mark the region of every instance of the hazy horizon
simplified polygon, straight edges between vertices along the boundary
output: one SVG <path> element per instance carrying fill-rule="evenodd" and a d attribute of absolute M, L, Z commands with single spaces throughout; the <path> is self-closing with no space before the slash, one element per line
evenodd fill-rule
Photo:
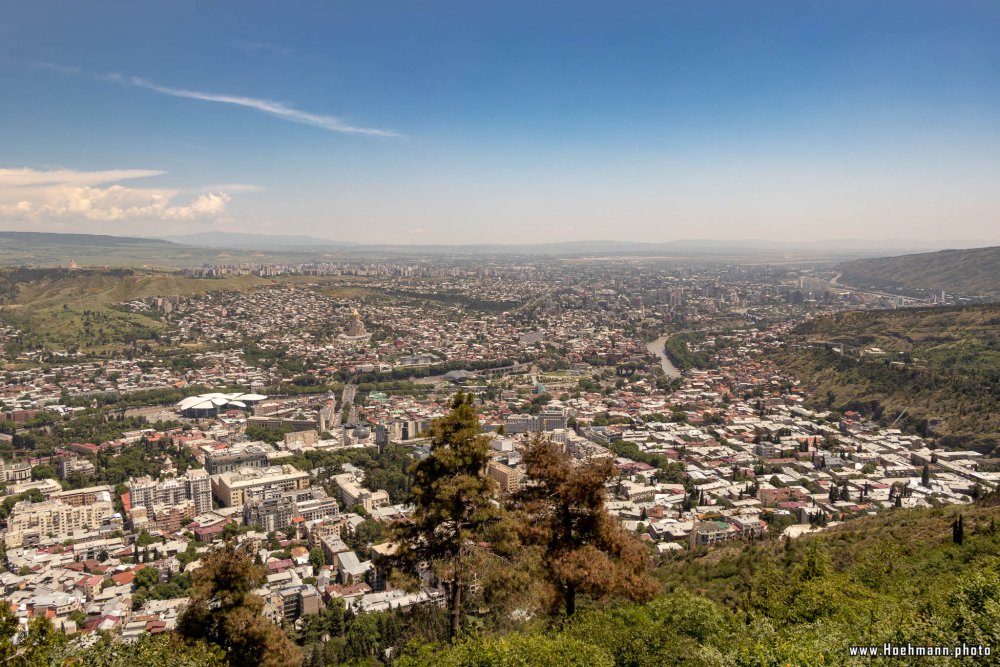
<path fill-rule="evenodd" d="M 672 242 L 682 240 L 804 242 L 867 239 L 924 247 L 1000 244 L 1000 117 L 996 113 L 1000 99 L 1000 6 L 987 3 L 890 2 L 886 3 L 639 3 L 552 2 L 482 6 L 453 2 L 373 5 L 359 2 L 292 5 L 205 3 L 67 5 L 46 1 L 10 3 L 0 30 L 0 79 L 9 102 L 0 113 L 0 229 L 160 237 L 215 231 L 309 236 L 366 244 L 520 244 L 580 241 Z"/>

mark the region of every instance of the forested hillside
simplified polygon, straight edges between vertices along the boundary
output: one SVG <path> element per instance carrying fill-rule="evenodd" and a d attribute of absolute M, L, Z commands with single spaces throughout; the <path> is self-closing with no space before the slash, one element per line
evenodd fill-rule
<path fill-rule="evenodd" d="M 396 664 L 409 667 L 437 665 L 606 665 L 610 666 L 699 665 L 829 665 L 882 663 L 850 656 L 849 645 L 967 645 L 997 646 L 1000 635 L 1000 537 L 996 524 L 998 508 L 983 505 L 975 508 L 953 508 L 919 511 L 899 510 L 884 516 L 852 522 L 787 544 L 767 543 L 749 547 L 740 545 L 709 552 L 687 552 L 663 565 L 659 571 L 667 592 L 646 605 L 628 604 L 584 611 L 569 621 L 535 622 L 526 631 L 503 636 L 485 635 L 453 647 L 413 646 Z M 920 659 L 922 665 L 990 664 L 981 657 Z M 961 528 L 955 528 L 961 511 Z"/>
<path fill-rule="evenodd" d="M 937 439 L 940 445 L 952 447 L 973 447 L 987 452 L 1000 445 L 1000 305 L 983 305 L 966 307 L 910 309 L 840 313 L 812 320 L 798 327 L 788 349 L 773 355 L 770 359 L 804 383 L 809 403 L 816 408 L 858 411 L 885 424 L 899 420 L 897 425 Z"/>
<path fill-rule="evenodd" d="M 863 259 L 845 263 L 838 267 L 842 284 L 865 289 L 888 290 L 901 293 L 940 292 L 1000 297 L 1000 246 L 961 250 L 949 250 L 885 258 Z"/>

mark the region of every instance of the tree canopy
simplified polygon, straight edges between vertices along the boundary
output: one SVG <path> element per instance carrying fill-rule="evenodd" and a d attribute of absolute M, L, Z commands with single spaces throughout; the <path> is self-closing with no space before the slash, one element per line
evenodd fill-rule
<path fill-rule="evenodd" d="M 546 580 L 551 586 L 550 596 L 553 606 L 563 606 L 567 615 L 575 613 L 577 594 L 584 594 L 596 597 L 619 593 L 636 600 L 650 599 L 657 587 L 649 575 L 649 550 L 609 516 L 605 508 L 606 494 L 605 484 L 616 474 L 610 459 L 595 459 L 576 465 L 556 444 L 539 436 L 532 443 L 524 458 L 529 477 L 533 480 L 518 497 L 525 519 L 521 522 L 523 541 L 544 549 L 542 567 Z"/>
<path fill-rule="evenodd" d="M 229 541 L 202 560 L 202 566 L 195 572 L 190 603 L 178 619 L 178 630 L 181 636 L 191 640 L 203 640 L 222 648 L 229 664 L 239 667 L 291 667 L 299 664 L 301 657 L 297 649 L 280 628 L 262 615 L 264 601 L 252 592 L 265 580 L 263 568 L 254 564 L 253 549 Z"/>
<path fill-rule="evenodd" d="M 412 567 L 422 561 L 432 563 L 432 575 L 445 582 L 451 619 L 451 637 L 457 637 L 461 630 L 463 589 L 469 585 L 465 572 L 470 566 L 472 546 L 493 538 L 491 530 L 502 523 L 502 510 L 494 500 L 495 484 L 485 473 L 488 460 L 489 439 L 481 433 L 471 396 L 460 392 L 454 397 L 450 414 L 433 422 L 430 429 L 431 441 L 431 454 L 414 465 L 412 491 L 415 507 L 410 523 L 406 524 L 399 536 L 403 547 L 402 558 Z"/>

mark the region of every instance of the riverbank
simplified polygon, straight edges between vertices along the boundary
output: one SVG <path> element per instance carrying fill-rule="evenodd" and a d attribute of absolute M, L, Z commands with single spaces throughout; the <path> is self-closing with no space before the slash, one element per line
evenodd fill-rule
<path fill-rule="evenodd" d="M 649 352 L 660 359 L 661 367 L 667 377 L 672 379 L 681 377 L 682 373 L 673 363 L 665 351 L 665 344 L 670 335 L 663 335 L 655 340 L 646 344 L 646 347 Z"/>

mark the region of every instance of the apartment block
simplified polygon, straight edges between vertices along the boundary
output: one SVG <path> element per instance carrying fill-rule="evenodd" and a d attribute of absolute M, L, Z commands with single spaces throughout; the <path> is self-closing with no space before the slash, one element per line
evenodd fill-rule
<path fill-rule="evenodd" d="M 61 540 L 71 536 L 77 531 L 96 531 L 110 519 L 114 513 L 110 493 L 104 492 L 92 502 L 74 505 L 55 498 L 38 503 L 23 501 L 16 503 L 8 520 L 4 543 L 9 548 L 38 544 L 46 540 Z"/>
<path fill-rule="evenodd" d="M 289 465 L 261 468 L 242 468 L 236 471 L 212 476 L 212 492 L 223 506 L 241 508 L 250 500 L 267 496 L 269 492 L 278 494 L 309 489 L 309 473 L 297 469 Z"/>
<path fill-rule="evenodd" d="M 353 473 L 344 473 L 333 477 L 341 491 L 341 498 L 345 507 L 351 507 L 359 503 L 367 511 L 387 506 L 391 503 L 387 491 L 383 490 L 372 491 L 364 488 Z"/>
<path fill-rule="evenodd" d="M 148 476 L 132 479 L 129 483 L 129 495 L 132 508 L 142 506 L 151 511 L 155 506 L 174 507 L 189 501 L 193 502 L 195 515 L 212 510 L 211 493 L 211 480 L 206 469 L 190 469 L 181 477 L 162 480 L 154 480 Z"/>
<path fill-rule="evenodd" d="M 211 475 L 215 475 L 235 471 L 244 467 L 261 468 L 268 466 L 268 449 L 258 443 L 244 443 L 231 446 L 204 450 L 204 463 L 206 471 Z"/>

